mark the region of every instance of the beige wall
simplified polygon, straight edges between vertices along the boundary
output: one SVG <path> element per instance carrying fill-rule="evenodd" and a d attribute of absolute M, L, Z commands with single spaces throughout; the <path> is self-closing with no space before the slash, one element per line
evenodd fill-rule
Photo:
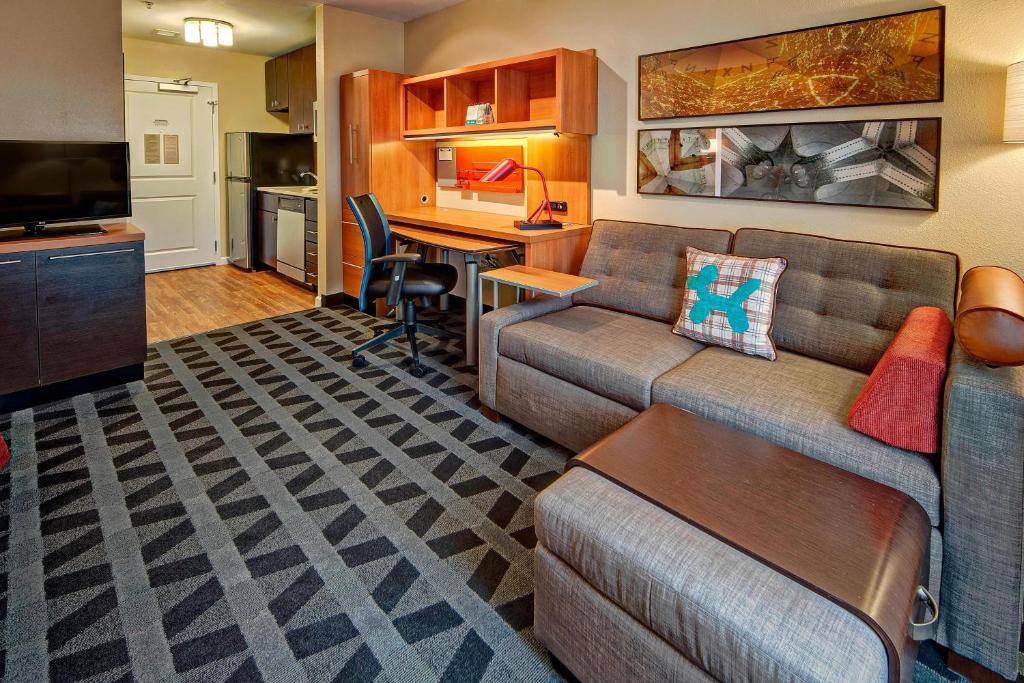
<path fill-rule="evenodd" d="M 838 237 L 932 247 L 959 252 L 966 265 L 999 264 L 1024 273 L 1024 147 L 1000 143 L 1006 66 L 1024 58 L 1024 3 L 1017 0 L 947 0 L 946 93 L 944 103 L 748 115 L 680 120 L 677 125 L 757 124 L 878 117 L 943 116 L 940 210 L 936 213 L 860 208 L 778 204 L 735 200 L 637 196 L 635 187 L 637 127 L 637 58 L 640 54 L 927 7 L 933 3 L 868 0 L 773 0 L 767 4 L 741 0 L 648 0 L 642 4 L 612 0 L 471 0 L 406 24 L 406 71 L 419 74 L 552 47 L 596 48 L 599 59 L 599 133 L 593 140 L 593 215 L 597 218 L 619 218 L 695 226 L 730 227 L 752 226 L 811 232 Z"/>
<path fill-rule="evenodd" d="M 0 9 L 0 139 L 107 141 L 124 141 L 123 85 L 121 66 L 121 0 L 1 0 Z"/>
<path fill-rule="evenodd" d="M 404 64 L 403 27 L 401 23 L 352 12 L 327 5 L 320 5 L 316 14 L 318 122 L 317 166 L 320 180 L 319 220 L 319 291 L 320 295 L 340 292 L 342 287 L 341 260 L 341 143 L 339 89 L 341 75 L 368 68 L 401 72 Z"/>
<path fill-rule="evenodd" d="M 213 49 L 126 38 L 123 42 L 125 74 L 167 78 L 191 77 L 195 81 L 209 82 L 218 84 L 220 150 L 220 178 L 224 179 L 226 170 L 226 156 L 224 148 L 224 133 L 238 131 L 273 132 L 288 133 L 288 115 L 276 115 L 265 112 L 264 65 L 267 57 Z M 226 183 L 221 182 L 221 245 L 226 243 L 227 231 Z"/>

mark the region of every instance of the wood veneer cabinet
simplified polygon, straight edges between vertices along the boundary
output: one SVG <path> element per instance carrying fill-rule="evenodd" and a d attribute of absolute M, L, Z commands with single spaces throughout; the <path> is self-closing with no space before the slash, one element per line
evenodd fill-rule
<path fill-rule="evenodd" d="M 316 100 L 316 48 L 314 43 L 288 53 L 268 60 L 265 64 L 265 77 L 266 111 L 274 113 L 288 113 L 290 133 L 314 133 L 314 104 Z"/>
<path fill-rule="evenodd" d="M 266 112 L 287 112 L 289 108 L 289 90 L 288 69 L 289 55 L 285 54 L 268 60 L 265 64 L 265 88 Z"/>
<path fill-rule="evenodd" d="M 146 354 L 146 324 L 143 248 L 140 243 L 98 247 L 81 247 L 36 253 L 40 383 L 45 385 L 145 362 Z"/>
<path fill-rule="evenodd" d="M 418 205 L 423 195 L 432 206 L 435 196 L 434 165 L 434 143 L 426 141 L 406 142 L 402 141 L 400 99 L 401 87 L 406 75 L 376 70 L 365 70 L 342 76 L 340 86 L 342 150 L 342 245 L 343 293 L 357 297 L 362 276 L 364 248 L 360 230 L 347 203 L 347 197 L 360 195 L 372 191 L 386 210 Z"/>
<path fill-rule="evenodd" d="M 4 302 L 0 310 L 0 394 L 10 393 L 38 385 L 39 377 L 37 320 L 35 255 L 31 251 L 22 253 L 0 254 L 0 289 L 4 294 Z"/>
<path fill-rule="evenodd" d="M 555 132 L 591 135 L 597 133 L 597 60 L 594 50 L 578 51 L 559 48 L 551 50 L 405 79 L 401 85 L 402 131 L 406 140 L 421 136 L 452 135 L 493 132 L 550 130 Z M 490 102 L 495 116 L 495 123 L 465 126 L 465 116 L 468 105 Z"/>
<path fill-rule="evenodd" d="M 29 251 L 0 253 L 0 287 L 7 294 L 0 308 L 0 408 L 10 409 L 57 397 L 42 391 L 69 381 L 81 381 L 113 372 L 136 370 L 135 376 L 118 375 L 120 381 L 139 378 L 146 355 L 146 322 L 143 242 L 139 230 L 111 225 L 110 235 L 89 243 L 88 238 L 63 238 L 65 243 L 79 244 L 65 248 L 52 248 L 63 239 L 41 240 L 26 247 Z M 93 389 L 82 384 L 74 394 Z"/>
<path fill-rule="evenodd" d="M 310 45 L 288 54 L 288 83 L 288 108 L 290 133 L 312 133 L 314 129 L 314 105 L 316 97 L 315 45 Z"/>

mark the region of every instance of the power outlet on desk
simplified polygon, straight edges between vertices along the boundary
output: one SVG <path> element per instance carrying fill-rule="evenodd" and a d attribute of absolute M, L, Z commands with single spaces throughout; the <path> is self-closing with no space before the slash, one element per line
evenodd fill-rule
<path fill-rule="evenodd" d="M 568 210 L 568 203 L 565 201 L 550 201 L 552 212 L 566 213 Z"/>

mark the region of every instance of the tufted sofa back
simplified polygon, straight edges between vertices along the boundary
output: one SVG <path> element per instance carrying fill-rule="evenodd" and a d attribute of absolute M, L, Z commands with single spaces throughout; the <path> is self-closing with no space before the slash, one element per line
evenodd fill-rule
<path fill-rule="evenodd" d="M 779 284 L 775 322 L 772 335 L 778 347 L 868 373 L 872 370 L 892 340 L 907 314 L 917 306 L 941 307 L 953 319 L 959 272 L 958 256 L 947 252 L 840 240 L 794 233 L 745 228 L 737 231 L 733 245 L 733 254 L 758 257 L 781 256 L 788 258 L 789 265 Z"/>
<path fill-rule="evenodd" d="M 682 307 L 686 281 L 686 248 L 690 246 L 711 252 L 726 253 L 732 236 L 728 230 L 689 228 L 608 220 L 594 221 L 590 242 L 579 275 L 600 280 L 602 284 L 574 295 L 574 304 L 590 304 L 674 323 Z"/>

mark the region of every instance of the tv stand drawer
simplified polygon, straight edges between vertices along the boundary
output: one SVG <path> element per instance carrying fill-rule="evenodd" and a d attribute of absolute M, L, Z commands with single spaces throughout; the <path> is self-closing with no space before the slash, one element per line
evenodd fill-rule
<path fill-rule="evenodd" d="M 0 310 L 0 394 L 6 394 L 36 386 L 39 382 L 39 369 L 36 296 L 36 272 L 35 255 L 32 251 L 23 253 L 0 254 L 0 289 L 4 294 L 4 302 Z"/>
<path fill-rule="evenodd" d="M 144 362 L 146 351 L 144 264 L 144 242 L 135 242 L 36 252 L 36 270 L 38 298 L 39 356 L 40 380 L 43 385 L 115 369 Z"/>

